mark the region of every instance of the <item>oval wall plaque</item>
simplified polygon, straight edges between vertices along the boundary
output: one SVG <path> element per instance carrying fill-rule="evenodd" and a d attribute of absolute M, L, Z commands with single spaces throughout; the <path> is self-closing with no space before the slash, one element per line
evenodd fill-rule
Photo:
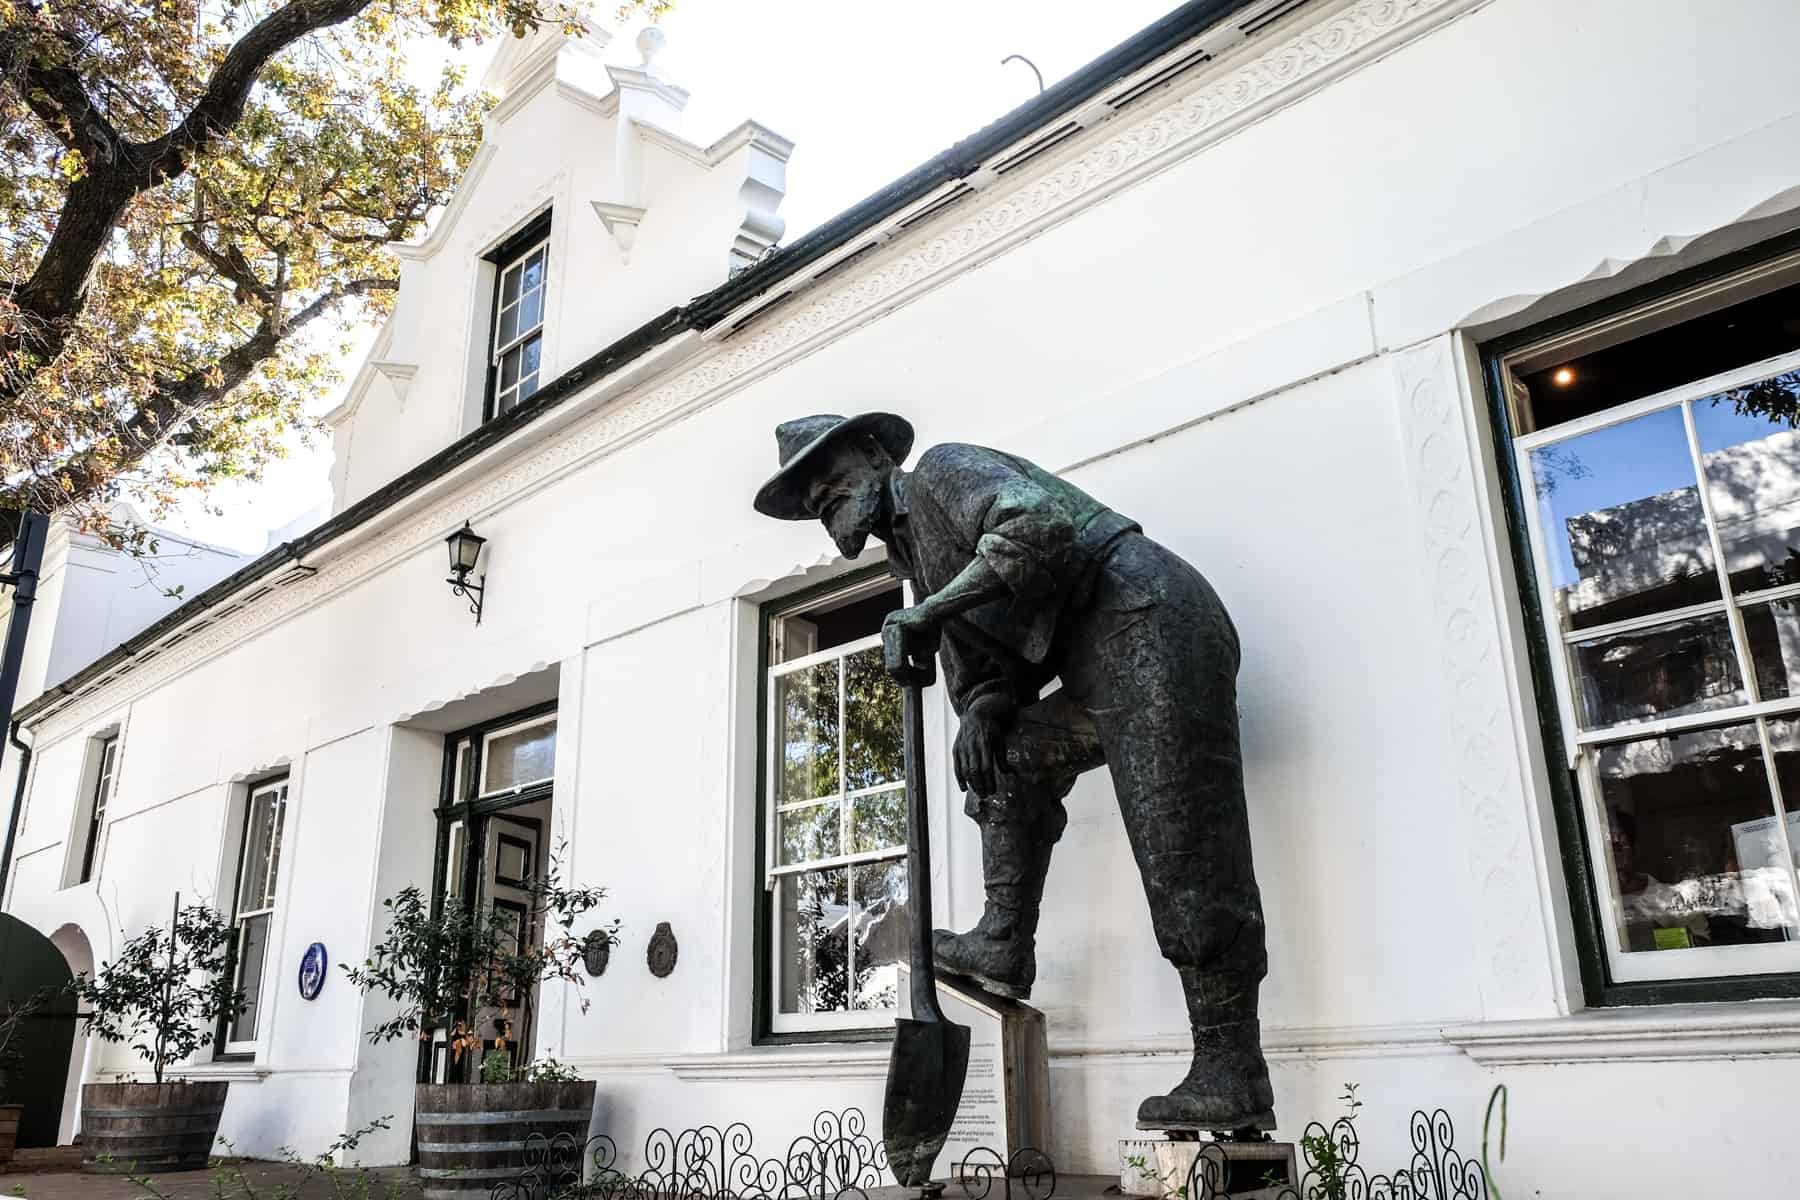
<path fill-rule="evenodd" d="M 322 989 L 327 975 L 328 955 L 323 943 L 313 942 L 303 954 L 298 973 L 298 986 L 302 998 L 309 1001 L 315 999 Z"/>
<path fill-rule="evenodd" d="M 589 933 L 583 943 L 583 958 L 585 970 L 590 977 L 598 977 L 604 973 L 610 960 L 611 940 L 608 931 L 597 929 Z"/>
<path fill-rule="evenodd" d="M 651 975 L 663 979 L 673 972 L 678 956 L 678 945 L 669 922 L 662 922 L 657 925 L 647 948 L 647 961 Z"/>

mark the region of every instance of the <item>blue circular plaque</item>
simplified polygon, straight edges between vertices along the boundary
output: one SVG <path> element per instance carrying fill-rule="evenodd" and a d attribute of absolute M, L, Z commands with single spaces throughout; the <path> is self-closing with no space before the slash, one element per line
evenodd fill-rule
<path fill-rule="evenodd" d="M 328 960 L 326 948 L 321 942 L 314 942 L 304 952 L 298 974 L 298 986 L 302 998 L 310 1001 L 316 998 L 322 989 L 326 978 Z"/>

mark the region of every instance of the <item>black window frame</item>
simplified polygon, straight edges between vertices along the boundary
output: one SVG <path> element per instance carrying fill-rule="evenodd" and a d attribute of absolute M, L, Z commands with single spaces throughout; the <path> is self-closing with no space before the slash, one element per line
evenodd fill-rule
<path fill-rule="evenodd" d="M 752 1045 L 762 1046 L 837 1043 L 876 1043 L 892 1041 L 895 1031 L 892 1023 L 855 1028 L 789 1031 L 773 1030 L 774 998 L 770 971 L 773 948 L 773 892 L 763 884 L 767 876 L 769 852 L 765 807 L 768 803 L 769 739 L 769 664 L 775 621 L 836 593 L 889 580 L 905 588 L 885 563 L 853 571 L 762 603 L 758 615 L 756 714 L 757 753 L 754 819 L 755 837 L 754 873 L 751 882 L 755 889 L 753 949 Z"/>
<path fill-rule="evenodd" d="M 1537 615 L 1543 611 L 1515 443 L 1519 435 L 1507 392 L 1504 360 L 1517 350 L 1716 283 L 1729 276 L 1752 270 L 1800 250 L 1800 231 L 1796 231 L 1478 343 L 1484 392 L 1517 598 L 1522 606 L 1526 653 L 1557 833 L 1557 850 L 1567 885 L 1582 995 L 1587 1007 L 1623 1007 L 1800 998 L 1800 972 L 1623 982 L 1612 977 L 1606 954 L 1594 856 L 1586 833 L 1577 771 L 1561 766 L 1569 761 L 1559 708 L 1549 632 Z"/>
<path fill-rule="evenodd" d="M 499 366 L 495 359 L 496 341 L 502 284 L 507 267 L 540 242 L 548 240 L 552 227 L 553 209 L 545 209 L 517 232 L 504 240 L 482 258 L 494 267 L 494 277 L 486 319 L 487 336 L 484 353 L 484 388 L 482 418 L 484 424 L 499 415 L 495 411 Z M 539 327 L 541 332 L 547 322 L 547 310 Z M 548 247 L 546 247 L 546 277 L 548 273 Z M 514 404 L 515 408 L 527 402 L 527 398 Z"/>

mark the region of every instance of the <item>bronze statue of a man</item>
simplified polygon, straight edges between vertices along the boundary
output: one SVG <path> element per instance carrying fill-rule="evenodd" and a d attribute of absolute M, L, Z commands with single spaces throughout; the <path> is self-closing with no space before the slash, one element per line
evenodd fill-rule
<path fill-rule="evenodd" d="M 1107 764 L 1147 896 L 1159 948 L 1181 975 L 1195 1043 L 1191 1070 L 1170 1094 L 1146 1098 L 1137 1113 L 1140 1127 L 1236 1131 L 1273 1127 L 1273 1096 L 1260 1043 L 1257 1003 L 1267 965 L 1264 926 L 1247 825 L 1235 692 L 1240 645 L 1218 595 L 1192 566 L 1142 533 L 1138 525 L 1029 461 L 992 449 L 950 442 L 925 450 L 910 473 L 901 468 L 914 442 L 910 423 L 889 413 L 812 416 L 777 428 L 781 469 L 755 496 L 758 511 L 784 520 L 820 519 L 845 558 L 857 558 L 872 534 L 886 543 L 892 572 L 912 582 L 917 603 L 887 616 L 911 652 L 938 650 L 960 727 L 954 745 L 954 770 L 981 834 L 986 901 L 980 921 L 968 933 L 933 932 L 938 969 L 966 977 L 1003 996 L 1027 998 L 1035 977 L 1035 932 L 1052 849 L 1067 823 L 1063 802 L 1081 771 Z"/>

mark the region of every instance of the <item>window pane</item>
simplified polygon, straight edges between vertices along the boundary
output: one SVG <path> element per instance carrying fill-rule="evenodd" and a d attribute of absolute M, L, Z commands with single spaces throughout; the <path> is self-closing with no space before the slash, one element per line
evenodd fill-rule
<path fill-rule="evenodd" d="M 906 800 L 903 788 L 854 798 L 852 802 L 852 851 L 857 853 L 905 846 L 907 840 L 906 823 Z"/>
<path fill-rule="evenodd" d="M 778 885 L 779 1011 L 790 1014 L 848 1011 L 848 965 L 849 940 L 848 867 L 784 877 Z"/>
<path fill-rule="evenodd" d="M 841 804 L 834 801 L 809 806 L 778 814 L 780 865 L 789 865 L 837 856 L 844 852 L 841 843 Z"/>
<path fill-rule="evenodd" d="M 1693 416 L 1706 474 L 1710 503 L 1718 526 L 1734 594 L 1800 582 L 1800 434 L 1793 427 L 1800 414 L 1800 373 L 1786 373 L 1693 403 Z"/>
<path fill-rule="evenodd" d="M 854 959 L 856 977 L 852 1005 L 858 1009 L 894 1009 L 898 1006 L 898 973 L 896 964 L 907 957 L 910 943 L 907 880 L 904 859 L 861 865 L 853 868 L 855 954 Z"/>
<path fill-rule="evenodd" d="M 515 402 L 522 401 L 533 395 L 538 390 L 539 376 L 536 372 L 528 375 L 521 381 L 514 398 Z"/>
<path fill-rule="evenodd" d="M 501 313 L 496 338 L 496 346 L 504 346 L 516 338 L 520 327 L 518 307 L 505 308 Z M 528 322 L 526 328 L 530 327 Z"/>
<path fill-rule="evenodd" d="M 517 264 L 506 268 L 503 274 L 500 301 L 503 306 L 514 303 L 518 297 L 521 269 Z"/>
<path fill-rule="evenodd" d="M 1580 629 L 1718 599 L 1720 592 L 1681 412 L 1677 406 L 1531 451 L 1531 465 L 1557 611 L 1568 629 Z"/>
<path fill-rule="evenodd" d="M 241 922 L 238 958 L 237 986 L 244 992 L 246 1007 L 232 1021 L 228 1040 L 237 1042 L 254 1040 L 255 1035 L 262 977 L 270 917 L 265 914 L 248 918 Z"/>
<path fill-rule="evenodd" d="M 1622 948 L 1629 953 L 1782 941 L 1797 935 L 1791 873 L 1770 846 L 1779 842 L 1756 726 L 1749 724 L 1691 732 L 1602 747 L 1596 757 L 1609 844 L 1611 907 Z"/>
<path fill-rule="evenodd" d="M 541 247 L 530 255 L 525 264 L 523 286 L 526 291 L 541 288 L 544 280 L 546 256 L 546 249 Z"/>
<path fill-rule="evenodd" d="M 1760 697 L 1764 700 L 1777 700 L 1800 695 L 1800 599 L 1788 599 L 1748 606 L 1742 610 L 1744 627 Z"/>
<path fill-rule="evenodd" d="M 871 648 L 845 657 L 846 687 L 846 787 L 855 790 L 903 779 L 902 747 L 902 691 L 883 667 L 880 648 Z"/>
<path fill-rule="evenodd" d="M 249 912 L 263 908 L 268 863 L 273 848 L 273 811 L 269 801 L 270 793 L 258 792 L 249 797 L 246 808 L 244 854 L 241 865 L 237 912 Z"/>
<path fill-rule="evenodd" d="M 837 754 L 838 734 L 838 662 L 828 661 L 789 674 L 775 680 L 776 747 L 780 760 L 776 783 L 776 803 L 784 804 L 837 794 L 839 787 Z"/>
<path fill-rule="evenodd" d="M 274 904 L 279 867 L 285 810 L 286 786 L 282 786 L 267 795 L 272 830 L 269 853 L 264 871 L 260 907 L 269 908 Z"/>
<path fill-rule="evenodd" d="M 464 822 L 458 821 L 450 825 L 446 855 L 445 880 L 445 890 L 447 898 L 458 899 L 462 896 L 464 872 L 466 868 L 467 832 Z"/>
<path fill-rule="evenodd" d="M 483 795 L 506 789 L 549 780 L 553 775 L 556 728 L 554 719 L 487 739 L 485 746 L 482 785 Z"/>
<path fill-rule="evenodd" d="M 522 360 L 520 370 L 522 375 L 531 375 L 538 372 L 541 364 L 541 356 L 542 340 L 541 336 L 532 337 L 521 346 Z"/>
<path fill-rule="evenodd" d="M 1749 701 L 1740 675 L 1726 617 L 1721 612 L 1576 643 L 1570 649 L 1580 724 L 1591 728 L 1717 710 Z"/>
<path fill-rule="evenodd" d="M 543 291 L 529 291 L 522 296 L 518 311 L 517 327 L 520 332 L 526 332 L 541 324 L 543 304 Z"/>
<path fill-rule="evenodd" d="M 511 389 L 518 379 L 521 351 L 515 348 L 503 355 L 501 362 L 499 385 L 501 390 Z"/>

